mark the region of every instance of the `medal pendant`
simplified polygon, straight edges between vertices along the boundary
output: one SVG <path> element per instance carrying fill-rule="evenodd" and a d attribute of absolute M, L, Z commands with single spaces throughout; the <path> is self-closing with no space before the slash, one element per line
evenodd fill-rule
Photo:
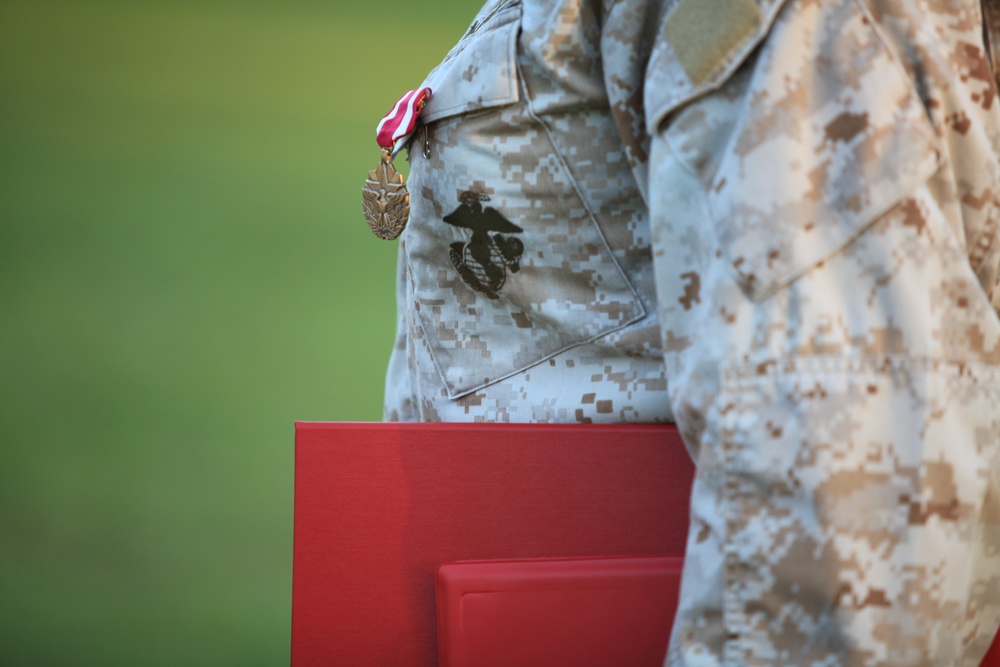
<path fill-rule="evenodd" d="M 415 129 L 418 117 L 433 92 L 427 87 L 410 91 L 397 101 L 390 113 L 383 118 L 376 130 L 376 139 L 381 149 L 381 160 L 376 169 L 370 172 L 362 193 L 366 222 L 377 237 L 389 240 L 395 239 L 403 232 L 409 217 L 409 195 L 402 176 L 392 166 L 393 155 L 404 147 Z"/>
<path fill-rule="evenodd" d="M 398 173 L 392 165 L 392 157 L 389 149 L 382 147 L 380 163 L 369 175 L 362 192 L 365 219 L 374 234 L 381 239 L 392 240 L 397 238 L 405 228 L 409 215 L 409 194 L 406 188 L 402 174 Z"/>

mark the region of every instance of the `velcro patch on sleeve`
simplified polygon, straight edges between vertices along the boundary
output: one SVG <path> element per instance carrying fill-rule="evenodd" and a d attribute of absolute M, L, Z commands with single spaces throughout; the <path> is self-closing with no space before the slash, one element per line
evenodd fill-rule
<path fill-rule="evenodd" d="M 755 0 L 681 0 L 665 20 L 665 36 L 677 59 L 694 86 L 698 86 L 708 80 L 740 45 L 744 39 L 753 34 L 761 20 L 761 12 Z"/>

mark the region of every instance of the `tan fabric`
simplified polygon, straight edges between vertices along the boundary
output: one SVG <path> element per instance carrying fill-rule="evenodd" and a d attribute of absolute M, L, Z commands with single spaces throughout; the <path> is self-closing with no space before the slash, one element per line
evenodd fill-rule
<path fill-rule="evenodd" d="M 982 0 L 984 32 L 984 39 L 988 51 L 988 55 L 995 79 L 1000 80 L 1000 0 Z"/>
<path fill-rule="evenodd" d="M 698 466 L 682 596 L 667 664 L 674 666 L 977 666 L 1000 621 L 1000 164 L 1000 105 L 979 0 L 755 0 L 753 29 L 705 31 L 715 42 L 691 53 L 687 0 L 509 0 L 491 3 L 428 84 L 436 91 L 428 123 L 411 150 L 412 219 L 400 255 L 400 334 L 387 381 L 387 417 L 396 419 L 522 421 L 676 421 Z"/>

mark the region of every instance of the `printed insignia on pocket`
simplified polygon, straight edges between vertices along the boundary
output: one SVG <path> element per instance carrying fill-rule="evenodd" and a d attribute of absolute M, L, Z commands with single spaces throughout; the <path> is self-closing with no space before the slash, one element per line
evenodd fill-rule
<path fill-rule="evenodd" d="M 482 293 L 491 299 L 496 299 L 507 278 L 507 268 L 512 274 L 520 270 L 519 262 L 524 249 L 523 241 L 509 234 L 522 233 L 523 229 L 508 220 L 493 207 L 483 207 L 482 202 L 489 201 L 489 196 L 468 189 L 459 196 L 460 205 L 451 213 L 443 217 L 444 222 L 453 226 L 470 230 L 472 234 L 471 239 L 464 243 L 459 241 L 450 244 L 449 256 L 458 273 L 465 283 L 474 290 Z"/>

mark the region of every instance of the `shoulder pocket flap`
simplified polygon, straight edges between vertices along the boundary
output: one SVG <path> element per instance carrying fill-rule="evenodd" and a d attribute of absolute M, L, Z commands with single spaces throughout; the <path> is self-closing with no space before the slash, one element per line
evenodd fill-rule
<path fill-rule="evenodd" d="M 767 33 L 785 0 L 679 0 L 664 18 L 647 67 L 644 94 L 647 128 L 651 134 L 671 112 L 687 102 L 719 87 L 731 76 Z"/>
<path fill-rule="evenodd" d="M 832 15 L 802 18 L 810 24 L 803 28 L 798 17 L 774 31 L 755 65 L 751 87 L 717 171 L 707 186 L 708 203 L 721 246 L 744 293 L 756 302 L 764 299 L 837 252 L 934 174 L 941 160 L 936 133 L 902 66 L 864 13 L 853 3 L 842 3 Z"/>
<path fill-rule="evenodd" d="M 499 0 L 487 5 L 473 23 L 466 34 L 439 65 L 430 73 L 420 87 L 431 87 L 432 95 L 421 115 L 421 122 L 428 123 L 452 116 L 509 104 L 519 101 L 520 93 L 517 79 L 515 53 L 521 13 L 521 3 L 508 0 Z"/>

